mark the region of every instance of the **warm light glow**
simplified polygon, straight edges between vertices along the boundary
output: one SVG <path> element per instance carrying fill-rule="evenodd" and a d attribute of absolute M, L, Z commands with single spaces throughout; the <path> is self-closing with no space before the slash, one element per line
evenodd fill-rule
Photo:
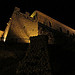
<path fill-rule="evenodd" d="M 10 20 L 12 19 L 11 17 Z"/>
<path fill-rule="evenodd" d="M 5 37 L 3 41 L 5 42 L 6 41 Z"/>
<path fill-rule="evenodd" d="M 5 31 L 1 31 L 0 29 L 0 37 L 2 37 L 2 36 L 4 32 Z"/>
<path fill-rule="evenodd" d="M 33 17 L 35 16 L 36 12 L 34 11 L 30 17 L 34 18 Z"/>
<path fill-rule="evenodd" d="M 19 42 L 30 43 L 30 39 L 29 38 L 34 36 L 38 36 L 38 23 L 36 22 L 30 21 L 32 20 L 21 18 L 24 16 L 19 16 L 17 19 L 16 15 L 14 20 L 13 18 L 12 26 L 11 24 L 10 30 L 12 30 L 12 31 L 15 36 L 12 37 L 15 38 L 20 38 L 20 39 L 16 41 Z M 6 37 L 6 33 L 5 36 L 3 37 Z M 12 34 L 13 33 L 9 34 L 12 35 Z M 23 28 L 22 29 L 22 27 L 23 27 Z M 7 31 L 6 30 L 6 32 L 7 32 Z"/>
<path fill-rule="evenodd" d="M 7 37 L 10 26 L 10 23 L 7 23 L 7 26 L 4 32 L 3 39 L 4 37 L 3 41 L 5 42 Z"/>

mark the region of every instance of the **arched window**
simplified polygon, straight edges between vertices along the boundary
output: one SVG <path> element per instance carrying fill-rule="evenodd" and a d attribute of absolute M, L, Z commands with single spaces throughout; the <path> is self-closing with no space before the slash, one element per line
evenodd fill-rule
<path fill-rule="evenodd" d="M 62 28 L 60 26 L 60 32 L 62 32 Z"/>

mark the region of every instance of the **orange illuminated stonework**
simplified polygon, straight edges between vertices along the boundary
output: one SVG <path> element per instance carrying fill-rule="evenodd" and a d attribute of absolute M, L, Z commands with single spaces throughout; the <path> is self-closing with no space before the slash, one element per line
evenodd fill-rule
<path fill-rule="evenodd" d="M 60 34 L 58 34 L 58 32 L 60 33 L 66 34 L 67 38 L 68 37 L 72 36 L 70 35 L 74 36 L 75 32 L 75 30 L 67 26 L 52 18 L 41 12 L 36 10 L 37 11 L 35 11 L 30 15 L 27 11 L 25 14 L 20 12 L 20 9 L 16 7 L 15 7 L 14 11 L 8 23 L 7 22 L 7 26 L 4 32 L 4 35 L 3 32 L 1 32 L 2 34 L 0 34 L 0 38 L 2 35 L 3 34 L 3 39 L 2 39 L 5 43 L 6 39 L 8 42 L 8 40 L 13 41 L 11 40 L 12 38 L 15 42 L 17 39 L 17 42 L 26 43 L 30 43 L 30 37 L 41 35 L 47 35 L 49 39 L 48 38 L 48 43 L 51 44 L 56 43 L 53 41 L 57 39 L 54 38 L 56 37 L 54 32 L 57 32 L 57 33 L 56 33 L 58 37 Z"/>

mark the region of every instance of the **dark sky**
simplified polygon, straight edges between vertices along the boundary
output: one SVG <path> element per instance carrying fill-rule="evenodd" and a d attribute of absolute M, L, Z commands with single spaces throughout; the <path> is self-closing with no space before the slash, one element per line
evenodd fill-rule
<path fill-rule="evenodd" d="M 66 0 L 34 0 L 36 1 L 32 0 L 0 0 L 0 29 L 4 30 L 5 27 L 7 22 L 9 21 L 9 19 L 11 16 L 13 12 L 15 6 L 19 7 L 20 9 L 21 7 L 21 12 L 23 12 L 23 13 L 27 11 L 31 13 L 36 10 L 38 10 L 42 12 L 55 19 L 71 27 L 75 29 L 75 20 L 74 22 L 75 14 L 75 5 L 73 1 L 71 0 L 72 1 Z"/>

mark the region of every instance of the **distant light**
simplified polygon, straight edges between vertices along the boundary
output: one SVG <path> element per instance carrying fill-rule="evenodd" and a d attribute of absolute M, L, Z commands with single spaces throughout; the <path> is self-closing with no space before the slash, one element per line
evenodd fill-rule
<path fill-rule="evenodd" d="M 7 24 L 8 26 L 8 23 Z"/>
<path fill-rule="evenodd" d="M 10 20 L 12 19 L 11 17 Z"/>
<path fill-rule="evenodd" d="M 6 41 L 5 37 L 3 41 L 5 42 Z"/>

